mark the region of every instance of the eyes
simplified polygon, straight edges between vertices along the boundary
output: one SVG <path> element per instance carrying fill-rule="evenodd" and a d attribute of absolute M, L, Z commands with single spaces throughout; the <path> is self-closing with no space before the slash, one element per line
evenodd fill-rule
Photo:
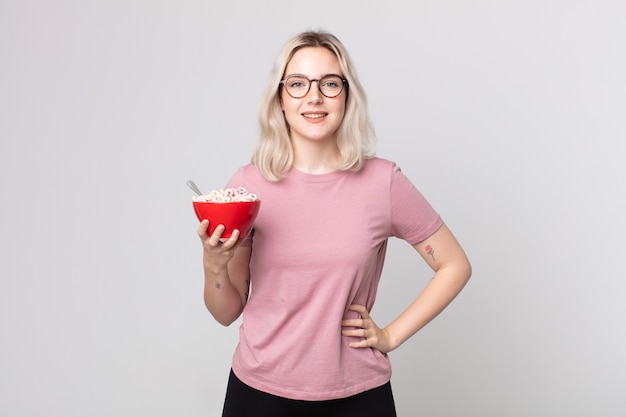
<path fill-rule="evenodd" d="M 343 90 L 345 83 L 347 86 L 347 80 L 336 74 L 330 74 L 318 79 L 309 79 L 301 75 L 291 75 L 279 83 L 284 85 L 288 94 L 295 98 L 301 98 L 308 94 L 309 91 L 313 82 L 317 82 L 319 90 L 323 95 L 330 98 L 338 96 Z"/>
<path fill-rule="evenodd" d="M 306 89 L 309 85 L 309 81 L 305 79 L 297 78 L 293 78 L 295 79 L 288 80 L 288 87 L 294 89 Z M 319 82 L 321 88 L 333 89 L 337 89 L 341 86 L 340 81 L 331 79 L 327 80 L 321 79 L 323 80 L 310 80 Z"/>
<path fill-rule="evenodd" d="M 287 83 L 287 88 L 295 89 L 299 89 L 306 88 L 308 84 L 306 83 L 308 82 L 301 79 L 296 78 L 296 79 L 287 80 L 288 84 Z"/>
<path fill-rule="evenodd" d="M 324 82 L 321 82 L 323 88 L 335 89 L 340 88 L 341 84 L 338 80 L 328 80 Z"/>

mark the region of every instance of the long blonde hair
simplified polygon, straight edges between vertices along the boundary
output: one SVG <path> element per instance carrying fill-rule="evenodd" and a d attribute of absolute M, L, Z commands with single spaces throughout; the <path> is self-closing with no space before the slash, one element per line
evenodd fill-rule
<path fill-rule="evenodd" d="M 299 34 L 285 44 L 276 61 L 267 86 L 259 104 L 258 113 L 260 128 L 260 136 L 258 145 L 252 157 L 252 163 L 257 167 L 264 177 L 271 181 L 280 181 L 291 167 L 294 155 L 289 133 L 289 127 L 281 110 L 280 83 L 287 65 L 297 50 L 307 47 L 324 47 L 333 53 L 338 59 L 344 78 L 348 80 L 347 89 L 346 108 L 343 120 L 337 132 L 337 144 L 340 155 L 340 162 L 335 169 L 356 171 L 360 170 L 366 160 L 374 156 L 375 133 L 368 112 L 366 95 L 358 79 L 345 47 L 334 35 L 324 31 L 307 31 Z"/>

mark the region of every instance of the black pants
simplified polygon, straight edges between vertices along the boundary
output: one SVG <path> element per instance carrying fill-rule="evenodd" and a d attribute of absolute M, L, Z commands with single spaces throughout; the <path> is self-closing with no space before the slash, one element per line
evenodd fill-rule
<path fill-rule="evenodd" d="M 248 386 L 239 380 L 231 370 L 222 417 L 355 417 L 396 417 L 395 405 L 390 383 L 346 398 L 324 401 L 308 401 L 288 399 L 263 392 Z"/>

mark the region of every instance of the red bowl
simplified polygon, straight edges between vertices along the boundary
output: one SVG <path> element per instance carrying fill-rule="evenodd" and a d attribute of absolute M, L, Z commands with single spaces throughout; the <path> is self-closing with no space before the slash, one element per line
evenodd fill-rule
<path fill-rule="evenodd" d="M 193 208 L 200 222 L 205 219 L 209 220 L 208 235 L 212 235 L 215 229 L 218 225 L 223 224 L 225 228 L 222 238 L 229 238 L 234 230 L 238 228 L 241 237 L 245 237 L 251 229 L 260 209 L 260 200 L 248 202 L 203 202 L 193 201 Z"/>

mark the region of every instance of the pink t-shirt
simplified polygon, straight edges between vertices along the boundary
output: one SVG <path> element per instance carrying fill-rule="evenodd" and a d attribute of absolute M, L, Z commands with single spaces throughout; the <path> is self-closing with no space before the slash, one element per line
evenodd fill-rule
<path fill-rule="evenodd" d="M 340 171 L 318 175 L 307 174 L 293 169 L 280 182 L 271 182 L 264 179 L 253 164 L 239 169 L 228 183 L 228 188 L 241 186 L 258 195 L 262 205 L 254 227 L 250 265 L 251 281 L 250 299 L 244 309 L 239 342 L 234 355 L 232 366 L 234 372 L 244 383 L 261 391 L 288 398 L 307 400 L 326 400 L 345 397 L 385 384 L 391 378 L 391 367 L 388 357 L 377 350 L 351 348 L 348 344 L 353 338 L 342 336 L 341 320 L 359 316 L 347 309 L 353 303 L 365 305 L 370 311 L 374 303 L 384 261 L 388 238 L 394 236 L 415 244 L 430 236 L 442 225 L 442 219 L 394 163 L 380 158 L 375 158 L 368 161 L 360 172 Z"/>

